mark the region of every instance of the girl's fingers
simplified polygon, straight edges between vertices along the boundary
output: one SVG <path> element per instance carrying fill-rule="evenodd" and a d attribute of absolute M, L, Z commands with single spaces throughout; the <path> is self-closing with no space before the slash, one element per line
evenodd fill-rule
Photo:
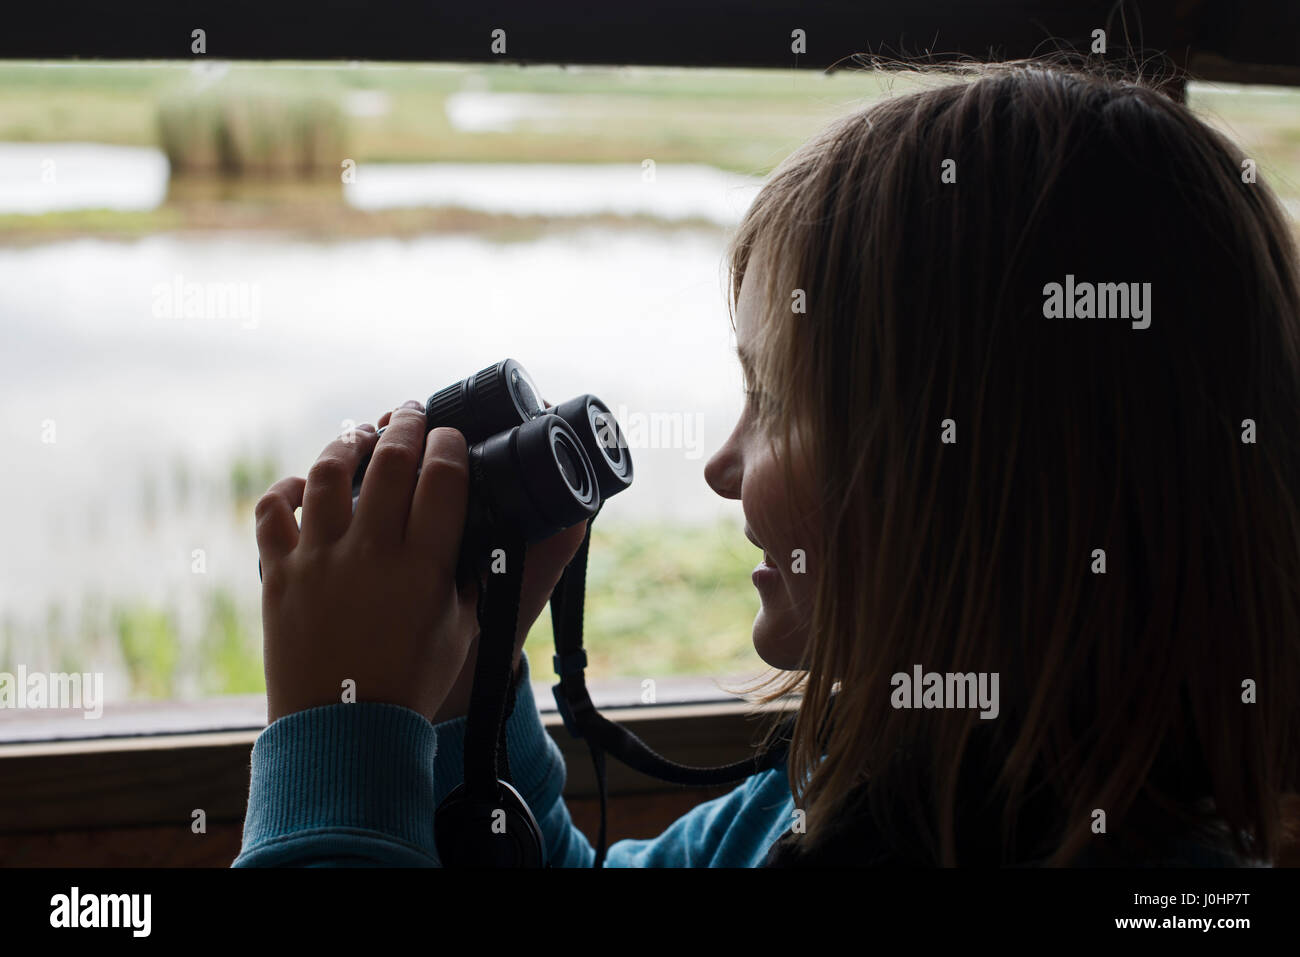
<path fill-rule="evenodd" d="M 300 544 L 310 547 L 334 542 L 345 533 L 352 520 L 352 479 L 363 457 L 370 452 L 376 442 L 375 433 L 367 427 L 360 427 L 334 440 L 325 448 L 308 473 L 303 499 Z"/>
<path fill-rule="evenodd" d="M 437 428 L 428 433 L 421 469 L 406 528 L 406 541 L 421 557 L 431 559 L 440 572 L 454 578 L 456 571 L 466 513 L 468 490 L 468 461 L 466 444 L 462 434 L 453 428 Z"/>
<path fill-rule="evenodd" d="M 302 505 L 306 480 L 299 477 L 289 477 L 274 483 L 258 501 L 255 508 L 256 537 L 260 558 L 264 564 L 282 557 L 297 546 L 299 531 L 293 512 Z"/>
<path fill-rule="evenodd" d="M 362 483 L 355 517 L 359 534 L 366 539 L 378 543 L 397 543 L 403 538 L 425 444 L 426 429 L 423 405 L 412 400 L 393 413 L 383 434 L 376 443 Z"/>

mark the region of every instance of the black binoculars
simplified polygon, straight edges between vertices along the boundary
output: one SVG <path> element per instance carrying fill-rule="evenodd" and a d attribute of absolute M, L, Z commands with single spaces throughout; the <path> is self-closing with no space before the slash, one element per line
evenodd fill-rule
<path fill-rule="evenodd" d="M 631 457 L 618 423 L 606 405 L 588 393 L 547 408 L 529 375 L 515 359 L 505 359 L 433 394 L 425 404 L 426 432 L 443 426 L 460 430 L 467 444 L 470 483 L 466 521 L 460 556 L 461 574 L 468 574 L 489 561 L 497 537 L 507 533 L 532 544 L 593 517 L 606 499 L 630 486 L 633 474 Z M 354 509 L 369 459 L 361 464 L 352 482 Z"/>

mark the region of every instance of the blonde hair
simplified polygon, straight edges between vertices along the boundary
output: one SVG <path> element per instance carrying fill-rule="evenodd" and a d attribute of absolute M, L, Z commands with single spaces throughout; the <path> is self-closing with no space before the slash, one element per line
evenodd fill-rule
<path fill-rule="evenodd" d="M 1008 862 L 1073 863 L 1084 850 L 1157 857 L 1188 834 L 1254 859 L 1273 860 L 1281 839 L 1280 798 L 1296 786 L 1300 649 L 1300 283 L 1295 242 L 1274 196 L 1263 183 L 1242 182 L 1242 152 L 1168 97 L 1145 85 L 1043 63 L 1021 62 L 985 70 L 976 78 L 881 101 L 835 122 L 777 168 L 743 221 L 730 250 L 732 308 L 754 254 L 767 264 L 754 376 L 773 400 L 770 426 L 788 469 L 793 431 L 809 435 L 824 550 L 808 562 L 816 583 L 804 670 L 782 673 L 763 702 L 803 692 L 789 754 L 790 785 L 808 821 L 800 846 L 819 846 L 846 815 L 870 818 L 891 860 L 938 864 Z M 891 676 L 921 663 L 927 671 L 1000 674 L 1001 715 L 983 722 L 974 711 L 901 709 L 890 706 Z M 1070 275 L 1098 282 L 1151 282 L 1151 327 L 1137 330 L 1121 319 L 1045 319 L 1044 286 Z M 1105 841 L 1091 831 L 1098 808 L 1106 813 Z M 803 290 L 807 314 L 791 312 L 793 291 Z M 1258 440 L 1243 443 L 1244 419 L 1255 420 Z M 957 431 L 955 445 L 939 441 L 946 419 Z M 1242 703 L 1247 679 L 1258 686 L 1257 703 Z M 1095 549 L 1105 549 L 1105 574 L 1094 574 Z"/>

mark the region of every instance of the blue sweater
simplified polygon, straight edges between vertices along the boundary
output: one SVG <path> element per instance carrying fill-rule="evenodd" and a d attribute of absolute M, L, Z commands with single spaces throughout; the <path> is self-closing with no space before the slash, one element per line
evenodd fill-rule
<path fill-rule="evenodd" d="M 265 728 L 254 744 L 249 800 L 241 851 L 232 866 L 439 866 L 433 826 L 436 806 L 463 778 L 465 717 L 434 725 L 413 710 L 392 704 L 358 703 L 323 706 L 283 717 Z M 726 795 L 694 807 L 655 839 L 615 841 L 606 851 L 606 867 L 755 867 L 762 863 L 770 846 L 793 824 L 795 807 L 784 764 L 748 779 Z M 529 664 L 524 655 L 514 710 L 507 724 L 507 743 L 513 783 L 533 812 L 545 838 L 548 862 L 557 867 L 591 867 L 596 852 L 574 825 L 562 796 L 566 771 L 559 748 L 544 729 L 529 681 Z"/>
<path fill-rule="evenodd" d="M 289 715 L 272 723 L 259 736 L 253 748 L 250 792 L 241 850 L 232 867 L 329 866 L 439 866 L 433 828 L 436 806 L 463 778 L 465 717 L 434 725 L 417 712 L 392 704 L 361 703 L 324 706 Z M 615 841 L 607 850 L 606 867 L 757 867 L 794 821 L 794 804 L 784 764 L 751 777 L 728 794 L 696 806 L 655 839 Z M 573 824 L 562 796 L 566 770 L 558 747 L 543 727 L 530 684 L 526 654 L 506 735 L 513 782 L 533 812 L 545 838 L 548 862 L 557 867 L 590 867 L 595 850 Z M 1153 862 L 1156 866 L 1218 867 L 1256 864 L 1194 841 L 1179 842 L 1170 857 Z"/>

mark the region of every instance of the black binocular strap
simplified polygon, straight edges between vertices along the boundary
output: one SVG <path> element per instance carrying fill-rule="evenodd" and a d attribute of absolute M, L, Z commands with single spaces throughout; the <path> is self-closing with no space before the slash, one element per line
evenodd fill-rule
<path fill-rule="evenodd" d="M 583 676 L 586 658 L 582 645 L 582 625 L 585 603 L 585 575 L 593 518 L 588 521 L 584 538 L 573 558 L 562 574 L 550 598 L 553 630 L 557 654 L 554 660 L 557 673 L 562 674 L 561 685 L 556 685 L 557 706 L 564 707 L 559 698 L 561 686 L 573 690 L 576 673 L 576 688 L 589 704 Z M 594 868 L 603 867 L 607 838 L 607 783 L 604 751 L 595 739 L 581 734 L 574 735 L 586 739 L 598 785 L 601 812 Z M 576 620 L 576 639 L 572 623 Z M 581 729 L 581 725 L 576 725 L 569 730 Z M 570 662 L 566 668 L 562 662 Z"/>
<path fill-rule="evenodd" d="M 522 538 L 511 537 L 500 544 L 506 554 L 503 572 L 487 574 L 484 586 L 480 587 L 477 611 L 480 632 L 472 695 L 467 718 L 464 742 L 466 790 L 477 796 L 490 797 L 496 794 L 498 779 L 511 783 L 506 742 L 506 722 L 514 706 L 515 694 L 513 655 L 526 547 Z"/>
<path fill-rule="evenodd" d="M 593 759 L 601 798 L 601 823 L 594 867 L 603 866 L 607 828 L 607 789 L 605 771 L 605 752 L 612 754 L 626 765 L 644 774 L 672 783 L 689 786 L 712 786 L 736 782 L 779 765 L 787 753 L 783 747 L 771 747 L 748 759 L 719 767 L 701 768 L 682 765 L 661 756 L 628 730 L 599 714 L 595 709 L 585 684 L 586 655 L 583 646 L 583 629 L 586 572 L 592 523 L 589 519 L 584 540 L 554 589 L 550 601 L 556 646 L 555 669 L 561 680 L 554 690 L 558 706 L 571 733 L 586 740 Z"/>

